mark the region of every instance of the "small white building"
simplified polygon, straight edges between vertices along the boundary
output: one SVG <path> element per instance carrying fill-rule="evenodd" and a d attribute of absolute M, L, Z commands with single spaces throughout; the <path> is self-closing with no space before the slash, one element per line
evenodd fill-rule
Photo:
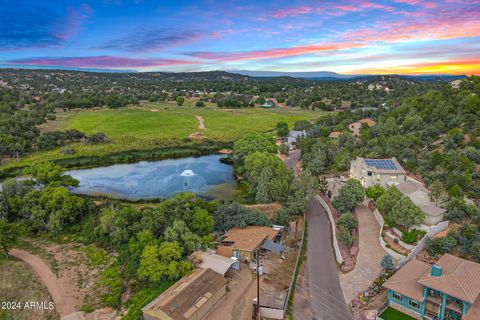
<path fill-rule="evenodd" d="M 387 187 L 391 185 L 397 185 L 406 181 L 406 172 L 396 159 L 397 158 L 385 159 L 368 159 L 357 157 L 355 160 L 351 161 L 350 177 L 359 180 L 365 188 L 374 185 L 380 185 L 384 187 Z"/>

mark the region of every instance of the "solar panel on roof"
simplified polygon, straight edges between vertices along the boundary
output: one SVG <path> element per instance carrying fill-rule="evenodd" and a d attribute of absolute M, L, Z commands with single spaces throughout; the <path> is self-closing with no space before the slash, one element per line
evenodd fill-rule
<path fill-rule="evenodd" d="M 369 166 L 375 167 L 378 169 L 391 170 L 395 170 L 396 168 L 395 164 L 394 163 L 391 159 L 366 159 L 366 164 Z"/>

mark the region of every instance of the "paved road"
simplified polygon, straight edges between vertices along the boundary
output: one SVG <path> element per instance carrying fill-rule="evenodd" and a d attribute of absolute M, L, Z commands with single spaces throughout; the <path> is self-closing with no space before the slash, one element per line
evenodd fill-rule
<path fill-rule="evenodd" d="M 339 279 L 338 272 L 331 240 L 331 233 L 330 224 L 325 211 L 317 199 L 313 198 L 308 202 L 306 216 L 308 227 L 307 263 L 308 271 L 308 283 L 311 299 L 311 303 L 316 320 L 351 320 L 352 316 L 345 302 Z"/>
<path fill-rule="evenodd" d="M 285 159 L 284 162 L 287 168 L 291 169 L 295 169 L 295 167 L 297 164 L 300 158 L 301 151 L 299 150 L 293 150 L 289 152 L 289 154 L 288 158 Z"/>

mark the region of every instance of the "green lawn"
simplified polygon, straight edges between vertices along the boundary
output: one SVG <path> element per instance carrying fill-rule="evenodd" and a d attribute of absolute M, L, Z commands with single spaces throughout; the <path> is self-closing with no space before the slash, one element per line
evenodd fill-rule
<path fill-rule="evenodd" d="M 398 311 L 397 310 L 390 307 L 387 307 L 387 308 L 379 317 L 384 320 L 414 320 L 416 319 L 412 317 Z"/>
<path fill-rule="evenodd" d="M 119 109 L 81 110 L 70 111 L 62 115 L 61 120 L 50 122 L 43 127 L 42 131 L 72 129 L 77 129 L 88 134 L 99 132 L 104 132 L 112 143 L 87 145 L 79 143 L 71 146 L 75 151 L 75 155 L 63 154 L 59 148 L 54 150 L 40 152 L 28 155 L 19 162 L 12 161 L 0 167 L 2 169 L 23 166 L 40 161 L 95 156 L 102 156 L 120 152 L 126 152 L 134 150 L 149 150 L 157 148 L 185 145 L 189 142 L 218 141 L 223 142 L 234 141 L 249 132 L 257 131 L 264 132 L 273 130 L 277 122 L 284 121 L 292 125 L 296 120 L 307 119 L 313 120 L 326 114 L 325 112 L 287 108 L 262 109 L 258 108 L 238 109 L 222 109 L 211 106 L 204 108 L 198 108 L 191 106 L 177 106 L 171 103 L 147 103 L 143 105 Z M 206 130 L 200 130 L 195 115 L 203 116 L 205 122 Z"/>

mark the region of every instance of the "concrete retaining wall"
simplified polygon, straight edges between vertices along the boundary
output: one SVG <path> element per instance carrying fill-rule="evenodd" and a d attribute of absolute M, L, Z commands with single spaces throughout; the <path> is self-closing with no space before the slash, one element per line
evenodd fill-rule
<path fill-rule="evenodd" d="M 402 260 L 406 258 L 406 256 L 398 253 L 387 247 L 387 245 L 384 240 L 382 236 L 383 227 L 385 222 L 383 217 L 377 209 L 374 210 L 374 215 L 380 227 L 379 238 L 380 243 L 385 252 L 390 255 L 395 259 L 398 260 Z"/>
<path fill-rule="evenodd" d="M 340 249 L 339 249 L 336 236 L 336 224 L 332 213 L 327 203 L 319 195 L 315 195 L 315 196 L 323 207 L 324 207 L 327 213 L 331 226 L 332 242 L 334 249 L 336 257 L 337 263 L 340 265 L 342 265 L 344 261 L 343 257 L 341 255 Z"/>

